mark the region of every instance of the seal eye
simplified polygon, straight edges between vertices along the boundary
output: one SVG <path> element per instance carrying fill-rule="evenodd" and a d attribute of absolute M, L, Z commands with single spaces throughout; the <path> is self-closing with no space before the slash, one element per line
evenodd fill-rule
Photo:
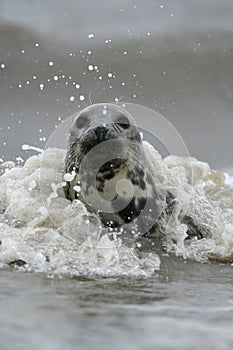
<path fill-rule="evenodd" d="M 130 126 L 130 124 L 128 118 L 124 116 L 122 116 L 118 118 L 116 122 L 120 127 L 124 129 L 128 129 Z"/>
<path fill-rule="evenodd" d="M 78 117 L 75 123 L 77 128 L 81 129 L 81 128 L 85 127 L 85 126 L 88 122 L 88 118 L 85 116 L 81 116 L 79 117 Z"/>

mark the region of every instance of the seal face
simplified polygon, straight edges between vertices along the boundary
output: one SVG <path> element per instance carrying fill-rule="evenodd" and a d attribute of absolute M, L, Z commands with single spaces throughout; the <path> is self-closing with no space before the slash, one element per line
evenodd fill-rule
<path fill-rule="evenodd" d="M 165 197 L 159 190 L 154 188 L 148 165 L 144 155 L 141 137 L 135 121 L 131 114 L 122 107 L 112 104 L 97 104 L 87 107 L 76 116 L 71 129 L 68 149 L 65 161 L 65 172 L 73 174 L 72 181 L 67 181 L 65 192 L 66 198 L 71 200 L 78 199 L 82 200 L 88 209 L 93 212 L 98 212 L 104 224 L 111 227 L 120 227 L 133 223 L 140 234 L 149 231 L 161 213 L 166 202 Z"/>

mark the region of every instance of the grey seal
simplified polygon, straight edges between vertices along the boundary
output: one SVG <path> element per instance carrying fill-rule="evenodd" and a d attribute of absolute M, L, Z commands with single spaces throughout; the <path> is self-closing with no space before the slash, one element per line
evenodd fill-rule
<path fill-rule="evenodd" d="M 66 181 L 65 194 L 69 200 L 80 199 L 84 202 L 89 211 L 98 213 L 103 223 L 111 228 L 130 228 L 131 233 L 133 228 L 136 235 L 140 235 L 152 229 L 163 210 L 166 203 L 166 197 L 160 190 L 154 186 L 149 165 L 145 157 L 140 132 L 132 115 L 123 108 L 114 104 L 103 104 L 90 105 L 80 112 L 76 117 L 71 128 L 68 149 L 65 161 L 65 173 L 75 174 L 71 181 Z M 90 169 L 81 173 L 81 168 L 86 156 L 90 157 L 90 162 L 96 170 Z M 109 211 L 97 206 L 101 201 L 97 200 L 97 196 L 109 205 Z M 95 161 L 99 166 L 94 166 Z M 95 172 L 94 177 L 90 175 Z"/>
<path fill-rule="evenodd" d="M 140 132 L 132 115 L 125 109 L 116 104 L 102 103 L 89 106 L 79 112 L 75 118 L 70 132 L 68 148 L 65 160 L 65 172 L 72 175 L 64 189 L 66 198 L 70 200 L 80 199 L 90 212 L 98 213 L 104 225 L 111 229 L 122 228 L 126 238 L 133 232 L 134 239 L 140 237 L 156 237 L 159 230 L 159 220 L 171 213 L 177 200 L 171 193 L 162 191 L 154 185 L 150 165 L 145 157 Z M 187 240 L 194 237 L 200 239 L 208 236 L 208 232 L 195 222 L 190 215 L 186 215 L 181 221 L 187 225 Z M 122 184 L 119 191 L 118 184 Z M 106 210 L 106 201 L 108 205 Z"/>

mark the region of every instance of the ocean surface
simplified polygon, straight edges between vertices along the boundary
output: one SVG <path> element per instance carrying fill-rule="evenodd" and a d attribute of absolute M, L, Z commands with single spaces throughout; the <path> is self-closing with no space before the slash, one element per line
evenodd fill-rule
<path fill-rule="evenodd" d="M 119 349 L 194 349 L 231 350 L 233 345 L 233 305 L 232 278 L 233 244 L 232 223 L 233 197 L 232 179 L 233 169 L 232 137 L 233 119 L 233 2 L 229 0 L 179 1 L 88 1 L 47 1 L 42 4 L 36 1 L 14 1 L 0 0 L 0 243 L 0 350 L 31 349 Z M 143 126 L 150 121 L 146 129 L 163 144 L 157 147 L 165 160 L 145 142 L 144 146 L 152 165 L 155 180 L 160 187 L 177 189 L 180 205 L 164 231 L 166 239 L 165 250 L 156 248 L 140 250 L 124 245 L 119 238 L 110 239 L 102 232 L 97 217 L 90 221 L 85 207 L 79 202 L 71 206 L 61 194 L 61 177 L 67 128 L 69 117 L 90 103 L 123 101 L 147 107 L 158 112 L 161 118 L 152 120 L 137 107 L 137 122 Z M 211 232 L 211 238 L 185 243 L 185 228 L 177 218 L 180 208 L 186 208 L 200 225 L 205 225 Z M 162 130 L 171 132 L 167 138 L 162 138 Z M 172 243 L 171 234 L 176 236 L 177 244 Z M 196 157 L 188 161 L 186 155 Z M 190 180 L 190 166 L 194 174 Z M 171 158 L 169 154 L 180 156 Z"/>

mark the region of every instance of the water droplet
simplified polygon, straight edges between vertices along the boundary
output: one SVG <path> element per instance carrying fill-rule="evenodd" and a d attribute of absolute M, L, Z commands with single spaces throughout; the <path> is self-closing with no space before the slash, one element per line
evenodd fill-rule
<path fill-rule="evenodd" d="M 4 69 L 6 67 L 4 63 L 1 64 L 1 69 Z"/>
<path fill-rule="evenodd" d="M 39 47 L 39 43 L 35 43 L 35 47 Z"/>
<path fill-rule="evenodd" d="M 80 95 L 79 97 L 80 101 L 84 101 L 85 99 L 84 95 Z"/>
<path fill-rule="evenodd" d="M 93 65 L 89 65 L 88 68 L 89 71 L 92 71 L 94 69 Z"/>
<path fill-rule="evenodd" d="M 70 172 L 72 173 L 65 173 L 63 177 L 65 181 L 70 182 L 74 179 L 75 175 L 75 171 Z"/>
<path fill-rule="evenodd" d="M 108 74 L 109 79 L 110 78 L 114 75 L 110 72 Z"/>
<path fill-rule="evenodd" d="M 89 33 L 88 38 L 93 38 L 94 36 L 94 34 L 90 34 Z"/>
<path fill-rule="evenodd" d="M 58 80 L 58 76 L 56 75 L 52 78 L 56 81 Z"/>
<path fill-rule="evenodd" d="M 76 99 L 75 98 L 74 96 L 70 96 L 69 100 L 72 102 Z"/>
<path fill-rule="evenodd" d="M 73 188 L 76 192 L 80 192 L 81 191 L 81 187 L 77 185 L 75 186 L 73 186 Z"/>

